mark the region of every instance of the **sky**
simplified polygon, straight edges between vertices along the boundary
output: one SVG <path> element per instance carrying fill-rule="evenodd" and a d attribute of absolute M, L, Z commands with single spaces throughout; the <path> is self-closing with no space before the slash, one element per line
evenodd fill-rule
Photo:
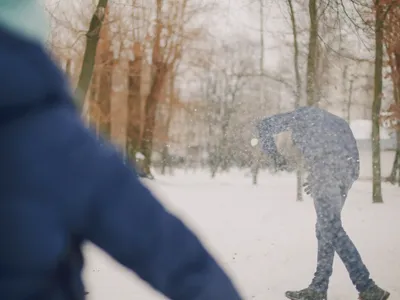
<path fill-rule="evenodd" d="M 256 42 L 260 41 L 259 1 L 249 0 L 221 0 L 220 3 L 221 8 L 215 18 L 216 27 L 215 28 L 215 36 L 225 38 L 235 34 L 243 35 Z M 274 69 L 278 64 L 281 56 L 280 43 L 275 37 L 287 26 L 279 6 L 272 1 L 265 1 L 264 12 L 264 48 L 265 62 L 264 67 L 267 69 Z M 261 54 L 252 54 L 258 56 Z"/>

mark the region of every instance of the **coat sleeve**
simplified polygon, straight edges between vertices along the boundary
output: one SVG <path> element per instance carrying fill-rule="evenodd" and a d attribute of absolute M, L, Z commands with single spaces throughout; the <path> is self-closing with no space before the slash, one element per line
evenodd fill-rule
<path fill-rule="evenodd" d="M 60 128 L 68 133 L 68 140 L 63 139 L 64 160 L 69 162 L 64 167 L 63 172 L 69 174 L 65 189 L 72 191 L 85 191 L 71 201 L 71 205 L 77 202 L 76 198 L 85 197 L 89 200 L 81 217 L 80 234 L 103 249 L 119 262 L 133 271 L 154 288 L 171 299 L 178 300 L 241 299 L 231 281 L 195 235 L 183 222 L 165 209 L 155 197 L 139 180 L 133 168 L 124 162 L 122 157 L 111 144 L 99 140 L 82 124 L 77 115 L 66 110 L 62 112 L 52 112 L 59 114 L 56 125 L 46 124 L 55 129 Z"/>
<path fill-rule="evenodd" d="M 257 129 L 259 137 L 261 144 L 262 150 L 268 155 L 274 156 L 278 154 L 278 152 L 274 138 L 274 135 L 281 133 L 290 129 L 294 121 L 295 116 L 293 112 L 285 113 L 275 115 L 262 119 L 257 125 Z"/>

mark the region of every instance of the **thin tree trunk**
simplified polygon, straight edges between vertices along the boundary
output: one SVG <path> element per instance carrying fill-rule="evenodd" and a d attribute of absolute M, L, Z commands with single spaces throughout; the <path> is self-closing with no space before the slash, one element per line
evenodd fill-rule
<path fill-rule="evenodd" d="M 352 98 L 353 88 L 353 84 L 354 82 L 352 78 L 350 81 L 349 94 L 347 104 L 347 114 L 346 118 L 348 123 L 350 124 L 351 120 L 351 112 Z"/>
<path fill-rule="evenodd" d="M 393 163 L 391 172 L 387 179 L 387 181 L 393 184 L 395 184 L 397 180 L 398 181 L 400 187 L 400 134 L 399 130 L 396 134 L 396 149 L 394 161 Z M 398 106 L 399 102 L 398 95 L 396 87 L 394 83 L 393 88 L 393 95 L 395 99 L 395 102 Z"/>
<path fill-rule="evenodd" d="M 167 117 L 166 123 L 165 126 L 165 139 L 162 152 L 161 173 L 163 175 L 165 175 L 167 167 L 171 168 L 171 160 L 169 152 L 168 141 L 169 135 L 169 131 L 173 116 L 175 101 L 176 103 L 175 86 L 175 74 L 172 72 L 170 72 L 169 77 L 169 89 L 168 87 L 169 99 Z"/>
<path fill-rule="evenodd" d="M 152 177 L 150 170 L 153 145 L 153 136 L 155 127 L 157 106 L 166 77 L 168 71 L 168 67 L 167 63 L 163 61 L 161 50 L 161 33 L 163 24 L 162 23 L 162 0 L 156 0 L 157 8 L 157 16 L 155 36 L 152 57 L 152 65 L 154 72 L 151 88 L 145 104 L 145 125 L 143 134 L 143 138 L 141 142 L 141 151 L 145 157 L 143 167 L 143 171 L 151 177 Z"/>
<path fill-rule="evenodd" d="M 346 84 L 348 80 L 348 65 L 346 65 L 343 70 L 342 75 L 342 92 L 343 98 L 346 93 L 347 93 Z M 345 99 L 343 99 L 343 117 L 344 119 L 347 114 L 347 109 L 348 105 L 347 104 L 347 100 Z"/>
<path fill-rule="evenodd" d="M 264 98 L 263 80 L 264 74 L 264 5 L 263 0 L 259 0 L 260 10 L 259 16 L 260 32 L 260 54 L 259 67 L 260 71 L 259 84 L 259 95 L 260 103 L 262 103 Z M 258 177 L 260 166 L 259 167 L 261 155 L 258 149 L 253 148 L 253 153 L 252 158 L 253 160 L 251 165 L 252 183 L 253 185 L 257 185 L 258 181 Z"/>
<path fill-rule="evenodd" d="M 153 137 L 156 121 L 156 113 L 159 95 L 159 89 L 161 89 L 163 85 L 166 72 L 166 66 L 165 70 L 161 69 L 157 71 L 154 81 L 158 82 L 156 87 L 154 83 L 150 95 L 146 98 L 145 112 L 146 116 L 145 127 L 141 144 L 141 151 L 145 157 L 143 167 L 144 172 L 151 177 L 151 172 L 150 170 L 151 164 L 153 144 Z"/>
<path fill-rule="evenodd" d="M 400 40 L 395 48 L 394 57 L 389 53 L 388 54 L 390 61 L 392 79 L 393 87 L 393 95 L 396 105 L 400 105 L 399 91 L 400 87 Z M 397 180 L 400 187 L 400 132 L 396 132 L 396 151 L 391 173 L 387 179 L 390 183 L 395 184 Z"/>
<path fill-rule="evenodd" d="M 98 132 L 104 137 L 111 140 L 111 104 L 112 82 L 112 72 L 114 63 L 113 60 L 113 53 L 107 49 L 104 53 L 101 53 L 100 58 L 100 62 L 102 66 L 99 71 L 99 82 L 97 99 L 96 106 L 100 115 Z"/>
<path fill-rule="evenodd" d="M 161 175 L 165 175 L 168 165 L 170 168 L 169 157 L 169 152 L 168 145 L 166 144 L 164 144 L 162 149 L 161 156 L 161 169 L 160 171 Z"/>
<path fill-rule="evenodd" d="M 69 81 L 70 80 L 72 79 L 72 66 L 71 59 L 67 59 L 65 68 L 65 72 Z"/>
<path fill-rule="evenodd" d="M 397 181 L 398 186 L 400 186 L 400 132 L 397 132 L 396 136 L 397 140 L 397 147 L 396 151 L 397 163 Z"/>
<path fill-rule="evenodd" d="M 211 167 L 211 178 L 215 178 L 220 165 L 219 161 L 218 163 L 217 161 L 216 164 Z"/>
<path fill-rule="evenodd" d="M 292 0 L 288 0 L 289 9 L 291 21 L 293 38 L 294 50 L 293 62 L 294 66 L 295 73 L 296 87 L 295 104 L 295 108 L 299 107 L 301 103 L 301 90 L 302 86 L 300 74 L 299 61 L 299 51 L 297 33 L 297 27 L 295 15 Z M 297 170 L 296 171 L 297 184 L 296 195 L 296 201 L 303 201 L 303 195 L 302 186 L 303 178 L 302 180 L 303 170 L 303 163 L 301 155 L 299 151 L 296 151 Z"/>
<path fill-rule="evenodd" d="M 307 105 L 311 106 L 317 104 L 316 93 L 316 71 L 318 55 L 318 23 L 317 0 L 309 0 L 309 17 L 310 21 L 309 38 L 308 52 L 307 65 L 307 84 L 306 88 L 307 96 Z"/>
<path fill-rule="evenodd" d="M 396 135 L 396 141 L 397 139 L 396 145 L 397 147 L 396 148 L 395 157 L 392 168 L 391 173 L 387 179 L 387 181 L 393 184 L 399 183 L 398 184 L 400 187 L 400 150 L 399 152 L 400 146 L 400 132 L 397 132 Z"/>
<path fill-rule="evenodd" d="M 141 137 L 140 132 L 141 122 L 142 118 L 141 113 L 142 112 L 141 105 L 141 90 L 143 64 L 143 59 L 141 46 L 138 42 L 134 46 L 134 60 L 129 62 L 128 89 L 128 112 L 127 133 L 126 152 L 130 160 L 136 161 L 136 154 L 140 149 L 140 141 Z"/>
<path fill-rule="evenodd" d="M 381 172 L 380 149 L 380 112 L 381 108 L 382 86 L 383 51 L 383 19 L 382 6 L 377 0 L 375 22 L 375 61 L 374 84 L 374 96 L 372 108 L 372 165 L 373 203 L 381 203 L 383 202 L 381 186 Z"/>
<path fill-rule="evenodd" d="M 90 84 L 89 93 L 89 97 L 88 101 L 85 102 L 85 107 L 83 107 L 82 115 L 91 126 L 93 126 L 95 131 L 98 132 L 98 124 L 97 118 L 95 118 L 96 114 L 95 107 L 95 103 L 97 103 L 98 89 L 98 70 L 94 69 L 91 80 Z"/>
<path fill-rule="evenodd" d="M 108 0 L 99 0 L 98 4 L 94 13 L 91 20 L 89 28 L 86 34 L 86 44 L 81 70 L 79 77 L 77 86 L 75 92 L 75 96 L 78 102 L 78 106 L 82 109 L 84 104 L 91 80 L 95 63 L 98 42 L 100 37 L 100 32 L 101 28 L 104 18 Z"/>

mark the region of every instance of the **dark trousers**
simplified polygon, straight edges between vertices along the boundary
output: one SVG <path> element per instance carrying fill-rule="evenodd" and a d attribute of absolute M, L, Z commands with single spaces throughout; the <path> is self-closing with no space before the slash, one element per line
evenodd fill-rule
<path fill-rule="evenodd" d="M 313 197 L 317 217 L 316 230 L 316 235 L 318 242 L 318 246 L 317 267 L 310 288 L 322 292 L 326 292 L 329 284 L 329 279 L 332 273 L 334 256 L 335 252 L 339 255 L 345 266 L 353 283 L 360 293 L 375 283 L 370 278 L 370 274 L 363 262 L 357 249 L 343 228 L 341 218 L 341 211 L 347 197 L 347 194 L 354 181 L 344 178 L 338 178 L 338 176 L 322 176 L 325 174 L 320 174 L 313 179 L 311 178 L 310 182 L 312 186 L 311 193 Z"/>

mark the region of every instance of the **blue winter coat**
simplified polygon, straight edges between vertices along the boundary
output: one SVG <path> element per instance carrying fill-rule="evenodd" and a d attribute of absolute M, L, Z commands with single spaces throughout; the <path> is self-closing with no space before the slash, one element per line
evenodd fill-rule
<path fill-rule="evenodd" d="M 99 141 L 93 133 L 84 126 L 72 103 L 64 77 L 52 62 L 41 46 L 18 37 L 4 30 L 0 29 L 0 257 L 0 300 L 62 300 L 83 299 L 84 289 L 81 278 L 83 263 L 81 252 L 83 242 L 90 241 L 103 249 L 119 262 L 135 272 L 157 290 L 174 300 L 226 300 L 240 299 L 231 282 L 193 233 L 178 219 L 169 213 L 139 181 L 134 171 L 110 144 Z"/>
<path fill-rule="evenodd" d="M 274 157 L 278 152 L 274 139 L 274 135 L 287 131 L 291 132 L 293 142 L 296 147 L 302 154 L 308 168 L 317 176 L 323 173 L 332 173 L 344 177 L 348 177 L 352 180 L 356 180 L 359 176 L 359 152 L 357 147 L 357 143 L 347 122 L 341 118 L 317 107 L 307 107 L 302 107 L 290 112 L 273 115 L 262 120 L 257 124 L 258 136 L 261 142 L 261 146 L 265 153 Z"/>

